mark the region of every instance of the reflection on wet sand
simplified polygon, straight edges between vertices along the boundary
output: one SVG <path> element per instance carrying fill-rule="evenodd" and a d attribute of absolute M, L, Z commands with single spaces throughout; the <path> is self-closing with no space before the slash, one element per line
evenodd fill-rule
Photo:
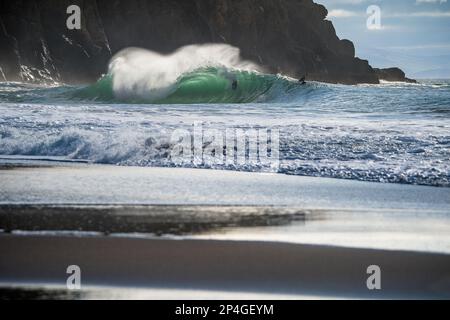
<path fill-rule="evenodd" d="M 302 210 L 293 208 L 232 206 L 199 206 L 143 205 L 139 206 L 129 205 L 107 205 L 103 206 L 93 205 L 78 206 L 38 205 L 1 205 L 0 210 L 0 228 L 7 232 L 15 230 L 34 231 L 93 231 L 107 234 L 112 233 L 150 233 L 158 235 L 181 235 L 207 233 L 213 231 L 217 232 L 225 228 L 248 227 L 279 226 L 289 225 L 294 222 L 303 222 L 310 219 L 320 219 L 322 212 L 318 210 Z"/>

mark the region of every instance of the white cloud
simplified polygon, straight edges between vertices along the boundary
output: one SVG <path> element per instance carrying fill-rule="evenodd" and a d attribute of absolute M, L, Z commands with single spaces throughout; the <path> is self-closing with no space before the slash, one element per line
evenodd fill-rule
<path fill-rule="evenodd" d="M 400 50 L 422 50 L 439 49 L 450 50 L 450 44 L 427 44 L 425 45 L 419 45 L 399 46 L 393 46 L 387 47 L 387 49 Z"/>
<path fill-rule="evenodd" d="M 333 0 L 333 4 L 337 4 L 354 5 L 358 5 L 360 4 L 369 2 L 369 0 Z M 370 0 L 371 3 L 376 2 L 380 2 L 380 0 Z"/>
<path fill-rule="evenodd" d="M 450 17 L 450 11 L 422 11 L 424 12 L 420 12 L 400 13 L 395 13 L 384 16 L 387 17 L 392 18 L 399 17 L 418 17 L 439 18 L 443 18 Z"/>
<path fill-rule="evenodd" d="M 344 4 L 360 4 L 365 2 L 368 0 L 336 0 L 333 2 L 337 3 Z"/>
<path fill-rule="evenodd" d="M 431 3 L 441 3 L 439 4 L 445 3 L 448 1 L 446 0 L 416 0 L 416 4 Z"/>
<path fill-rule="evenodd" d="M 333 9 L 335 10 L 330 10 L 327 17 L 330 18 L 347 18 L 361 15 L 361 14 L 356 12 L 342 9 Z"/>
<path fill-rule="evenodd" d="M 403 26 L 393 25 L 389 25 L 383 24 L 378 28 L 373 27 L 371 28 L 367 28 L 368 31 L 373 31 L 377 32 L 384 31 L 405 31 L 405 29 Z"/>
<path fill-rule="evenodd" d="M 450 11 L 419 11 L 415 12 L 393 13 L 383 13 L 381 18 L 450 18 Z M 330 10 L 327 17 L 330 18 L 341 18 L 362 17 L 367 16 L 365 12 L 353 11 L 341 9 L 334 9 Z M 433 1 L 429 0 L 427 1 Z"/>

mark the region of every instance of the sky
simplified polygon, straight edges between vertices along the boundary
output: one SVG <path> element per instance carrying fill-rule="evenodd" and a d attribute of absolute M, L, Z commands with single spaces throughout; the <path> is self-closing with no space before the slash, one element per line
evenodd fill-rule
<path fill-rule="evenodd" d="M 396 66 L 401 68 L 412 78 L 450 78 L 450 0 L 313 0 L 317 3 L 325 5 L 329 12 L 327 19 L 332 21 L 338 36 L 342 39 L 350 39 L 355 45 L 357 56 L 368 60 L 373 67 L 389 67 Z M 378 7 L 380 13 L 378 22 L 376 12 Z M 369 7 L 374 9 L 366 13 Z M 368 19 L 370 23 L 368 28 L 367 23 Z"/>

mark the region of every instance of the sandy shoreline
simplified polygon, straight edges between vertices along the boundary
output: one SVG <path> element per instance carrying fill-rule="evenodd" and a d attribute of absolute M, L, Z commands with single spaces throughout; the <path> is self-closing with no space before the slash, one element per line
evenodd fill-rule
<path fill-rule="evenodd" d="M 424 186 L 388 184 L 276 174 L 181 168 L 127 167 L 90 164 L 73 164 L 20 159 L 9 159 L 0 170 L 0 228 L 6 231 L 21 230 L 91 231 L 105 233 L 145 233 L 181 235 L 198 234 L 212 239 L 231 240 L 276 241 L 380 249 L 450 253 L 450 189 Z"/>
<path fill-rule="evenodd" d="M 289 294 L 368 298 L 450 298 L 450 255 L 445 255 L 410 252 L 358 249 L 263 242 L 181 240 L 159 240 L 104 237 L 64 237 L 0 235 L 0 251 L 2 255 L 0 262 L 0 282 L 65 284 L 67 276 L 65 272 L 68 265 L 78 264 L 82 271 L 82 282 L 87 285 L 100 285 L 157 288 L 173 288 Z M 373 264 L 380 265 L 382 272 L 382 291 L 369 291 L 366 286 L 366 268 Z"/>
<path fill-rule="evenodd" d="M 61 164 L 53 166 L 44 166 L 43 162 L 28 161 L 28 167 L 23 165 L 15 165 L 15 161 L 10 161 L 7 167 L 0 167 L 0 177 L 2 184 L 0 191 L 0 204 L 89 204 L 178 205 L 208 205 L 273 206 L 300 207 L 304 209 L 368 209 L 442 210 L 450 213 L 450 188 L 384 183 L 377 183 L 338 179 L 296 176 L 273 173 L 241 172 L 235 171 L 181 168 L 131 167 L 89 164 Z"/>

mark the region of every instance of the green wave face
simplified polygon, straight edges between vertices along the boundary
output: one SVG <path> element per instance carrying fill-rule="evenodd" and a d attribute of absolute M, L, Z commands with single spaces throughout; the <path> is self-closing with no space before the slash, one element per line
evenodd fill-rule
<path fill-rule="evenodd" d="M 177 82 L 175 91 L 163 99 L 156 102 L 159 103 L 241 103 L 252 102 L 259 98 L 270 90 L 276 80 L 274 76 L 262 75 L 245 71 L 240 71 L 231 73 L 227 71 L 214 68 L 205 68 L 183 75 Z M 234 90 L 232 86 L 233 80 L 238 84 Z"/>
<path fill-rule="evenodd" d="M 87 100 L 91 100 L 103 102 L 115 102 L 115 96 L 113 90 L 113 79 L 112 75 L 108 74 L 101 78 L 95 83 L 77 90 L 75 90 L 72 94 L 73 99 Z"/>
<path fill-rule="evenodd" d="M 209 67 L 198 69 L 194 71 L 181 75 L 163 98 L 155 99 L 151 97 L 141 97 L 132 93 L 127 95 L 132 98 L 122 99 L 115 98 L 113 87 L 113 79 L 114 75 L 106 75 L 94 84 L 76 91 L 73 95 L 74 98 L 108 102 L 171 104 L 189 104 L 212 103 L 244 103 L 265 101 L 271 97 L 282 92 L 286 93 L 293 88 L 299 86 L 296 83 L 274 75 L 269 75 L 246 71 L 228 70 L 224 68 L 218 68 Z M 237 86 L 233 89 L 232 85 L 233 81 L 237 81 Z"/>

